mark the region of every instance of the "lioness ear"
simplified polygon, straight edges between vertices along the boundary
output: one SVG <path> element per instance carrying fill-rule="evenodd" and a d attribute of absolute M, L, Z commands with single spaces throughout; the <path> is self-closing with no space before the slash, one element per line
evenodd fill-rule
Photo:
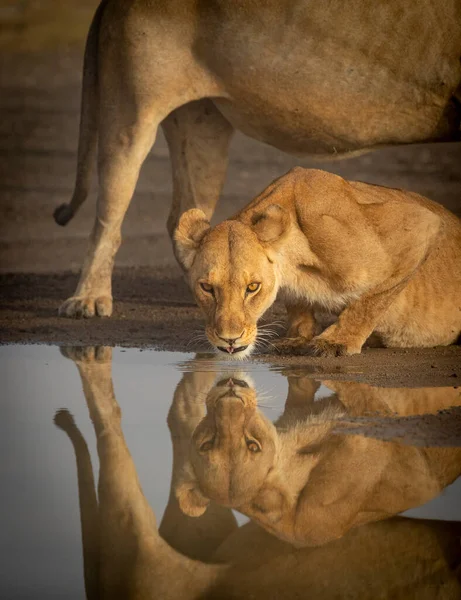
<path fill-rule="evenodd" d="M 251 223 L 253 230 L 261 242 L 272 242 L 280 238 L 287 229 L 289 224 L 289 215 L 286 210 L 279 205 L 273 204 L 266 208 L 263 212 L 253 215 Z"/>
<path fill-rule="evenodd" d="M 198 248 L 204 236 L 210 228 L 210 223 L 202 210 L 194 208 L 187 211 L 181 216 L 177 227 L 174 233 L 174 239 L 176 254 L 179 261 L 187 272 L 192 264 Z"/>
<path fill-rule="evenodd" d="M 182 512 L 191 517 L 197 517 L 202 515 L 205 511 L 210 501 L 208 498 L 206 498 L 198 488 L 195 481 L 188 481 L 179 484 L 175 492 Z"/>

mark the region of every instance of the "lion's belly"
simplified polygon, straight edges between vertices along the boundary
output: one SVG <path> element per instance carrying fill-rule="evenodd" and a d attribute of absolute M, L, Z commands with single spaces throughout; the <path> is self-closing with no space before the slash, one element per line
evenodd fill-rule
<path fill-rule="evenodd" d="M 216 105 L 235 127 L 250 136 L 286 151 L 298 154 L 332 154 L 385 144 L 412 143 L 425 140 L 448 139 L 459 129 L 459 117 L 451 99 L 461 81 L 461 28 L 449 14 L 444 21 L 433 20 L 417 3 L 409 10 L 407 0 L 398 0 L 393 3 L 338 3 L 334 10 L 326 2 L 288 1 L 278 16 L 274 5 L 240 5 L 239 12 L 226 0 L 218 0 L 204 19 L 203 33 L 195 48 L 201 62 L 220 84 L 225 99 L 215 99 Z M 402 14 L 406 10 L 408 30 L 418 30 L 420 35 L 408 37 L 402 27 L 395 27 Z"/>
<path fill-rule="evenodd" d="M 310 155 L 334 155 L 352 151 L 372 145 L 368 143 L 361 143 L 351 139 L 341 139 L 333 124 L 328 124 L 327 130 L 321 129 L 317 123 L 318 119 L 306 108 L 302 106 L 291 110 L 281 104 L 274 102 L 265 105 L 263 110 L 260 106 L 260 102 L 248 103 L 234 100 L 214 99 L 216 105 L 220 111 L 235 128 L 250 137 L 275 147 L 285 152 L 299 156 Z"/>
<path fill-rule="evenodd" d="M 317 93 L 315 82 L 304 82 L 298 86 L 292 81 L 293 87 L 298 87 L 297 92 L 275 93 L 261 87 L 255 94 L 254 89 L 245 90 L 243 86 L 237 90 L 230 86 L 229 99 L 214 99 L 216 106 L 236 129 L 251 137 L 289 153 L 301 155 L 310 154 L 334 155 L 387 144 L 403 144 L 431 140 L 455 138 L 459 127 L 459 121 L 451 105 L 437 98 L 417 100 L 409 89 L 406 101 L 383 96 L 377 106 L 373 98 L 349 93 L 349 100 L 332 86 L 330 92 Z"/>

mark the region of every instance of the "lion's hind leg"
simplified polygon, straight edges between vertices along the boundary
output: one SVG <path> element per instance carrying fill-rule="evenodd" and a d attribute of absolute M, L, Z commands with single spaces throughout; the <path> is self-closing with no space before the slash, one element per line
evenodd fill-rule
<path fill-rule="evenodd" d="M 163 121 L 162 126 L 169 148 L 173 174 L 173 201 L 167 225 L 171 240 L 182 214 L 192 208 L 198 208 L 204 211 L 208 219 L 211 219 L 223 186 L 227 169 L 229 144 L 234 130 L 230 123 L 225 119 L 209 98 L 185 104 L 173 112 Z"/>
<path fill-rule="evenodd" d="M 75 317 L 110 316 L 112 312 L 112 273 L 115 256 L 121 242 L 121 228 L 125 214 L 134 192 L 141 166 L 155 139 L 158 118 L 153 111 L 137 110 L 130 114 L 121 97 L 117 101 L 115 97 L 100 126 L 99 165 L 99 189 L 96 217 L 80 278 L 75 294 L 61 305 L 59 312 L 62 316 Z"/>
<path fill-rule="evenodd" d="M 114 394 L 111 365 L 112 352 L 110 347 L 62 348 L 62 354 L 75 362 L 80 375 L 89 413 L 96 434 L 99 465 L 98 495 L 99 499 L 98 520 L 92 531 L 93 535 L 97 532 L 99 553 L 99 584 L 109 597 L 127 597 L 132 575 L 138 567 L 142 557 L 149 554 L 149 542 L 158 539 L 155 516 L 142 491 L 132 457 L 126 444 L 121 425 L 121 411 Z M 66 430 L 71 438 L 77 440 L 75 426 L 68 426 L 62 413 L 58 413 L 59 425 Z"/>

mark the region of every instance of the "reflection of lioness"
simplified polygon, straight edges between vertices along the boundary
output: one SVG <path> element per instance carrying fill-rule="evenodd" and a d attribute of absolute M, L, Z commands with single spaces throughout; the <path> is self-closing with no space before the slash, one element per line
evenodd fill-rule
<path fill-rule="evenodd" d="M 72 202 L 57 209 L 54 219 L 64 226 L 87 197 L 98 146 L 99 193 L 97 215 L 79 285 L 74 295 L 60 309 L 65 316 L 109 315 L 112 309 L 111 275 L 114 256 L 121 240 L 121 225 L 133 193 L 141 166 L 154 141 L 161 122 L 167 139 L 173 169 L 174 199 L 167 225 L 171 236 L 181 213 L 192 207 L 202 208 L 210 219 L 225 177 L 229 142 L 234 128 L 289 153 L 337 155 L 385 144 L 398 144 L 459 138 L 459 111 L 461 38 L 460 2 L 436 0 L 425 2 L 395 0 L 391 2 L 302 0 L 260 2 L 227 0 L 200 1 L 192 0 L 103 0 L 91 25 L 85 55 L 77 178 Z"/>
<path fill-rule="evenodd" d="M 436 411 L 461 404 L 461 391 L 453 388 L 400 389 L 374 388 L 366 384 L 342 382 L 326 382 L 337 394 L 314 403 L 314 394 L 318 384 L 309 378 L 290 376 L 289 391 L 284 413 L 273 426 L 257 408 L 255 392 L 246 382 L 225 378 L 207 394 L 207 414 L 196 427 L 191 439 L 188 463 L 184 463 L 176 478 L 176 492 L 182 511 L 191 516 L 202 514 L 211 500 L 240 511 L 280 538 L 297 545 L 317 545 L 339 538 L 351 529 L 369 522 L 381 520 L 427 502 L 434 498 L 461 473 L 461 448 L 412 446 L 396 441 L 389 442 L 334 430 L 342 411 L 354 417 L 370 412 L 405 416 Z"/>
<path fill-rule="evenodd" d="M 193 208 L 182 216 L 175 237 L 177 254 L 188 274 L 195 296 L 207 319 L 206 333 L 211 343 L 219 349 L 239 357 L 248 354 L 256 342 L 258 320 L 274 301 L 278 290 L 284 291 L 289 301 L 288 311 L 291 322 L 287 350 L 303 352 L 307 349 L 321 355 L 358 354 L 371 333 L 376 331 L 385 345 L 396 347 L 424 347 L 454 343 L 461 330 L 461 223 L 457 217 L 437 204 L 413 193 L 355 182 L 348 182 L 335 175 L 321 171 L 296 168 L 274 182 L 235 217 L 211 229 L 204 212 Z M 340 314 L 337 322 L 315 338 L 314 310 L 318 306 Z"/>

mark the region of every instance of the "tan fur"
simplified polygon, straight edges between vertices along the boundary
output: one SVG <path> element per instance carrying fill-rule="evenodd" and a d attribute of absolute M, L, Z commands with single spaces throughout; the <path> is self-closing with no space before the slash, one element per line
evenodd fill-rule
<path fill-rule="evenodd" d="M 204 512 L 210 498 L 219 504 L 225 506 L 239 506 L 252 499 L 264 483 L 269 471 L 273 467 L 279 450 L 277 437 L 274 425 L 256 410 L 257 402 L 255 390 L 251 387 L 247 388 L 222 386 L 227 380 L 233 380 L 228 373 L 221 380 L 220 384 L 211 389 L 206 399 L 207 413 L 194 430 L 188 452 L 187 468 L 180 484 L 176 489 L 180 506 L 195 507 L 195 503 L 189 501 L 200 494 L 202 501 L 197 509 L 198 514 Z M 248 443 L 256 439 L 258 444 L 264 451 L 252 452 L 248 447 Z M 207 440 L 213 446 L 206 451 L 200 449 Z M 187 489 L 188 497 L 183 493 Z"/>
<path fill-rule="evenodd" d="M 200 208 L 211 218 L 226 172 L 228 146 L 234 129 L 290 153 L 336 157 L 383 145 L 455 139 L 459 136 L 459 108 L 455 99 L 461 82 L 461 6 L 458 0 L 396 0 L 392 2 L 297 0 L 260 2 L 225 0 L 198 2 L 191 0 L 102 0 L 90 29 L 85 55 L 77 177 L 72 201 L 56 209 L 55 220 L 64 226 L 87 198 L 97 148 L 99 191 L 96 219 L 76 293 L 59 310 L 65 316 L 108 316 L 112 310 L 111 276 L 115 255 L 121 241 L 121 226 L 136 184 L 140 167 L 154 142 L 158 126 L 162 124 L 170 150 L 174 189 L 168 228 L 171 236 L 182 213 L 191 208 Z"/>
<path fill-rule="evenodd" d="M 77 364 L 97 439 L 100 464 L 98 498 L 95 493 L 91 461 L 85 440 L 67 410 L 58 412 L 54 421 L 69 437 L 74 447 L 77 462 L 86 596 L 88 600 L 104 599 L 137 600 L 189 600 L 244 597 L 266 600 L 290 600 L 308 595 L 321 600 L 350 597 L 374 600 L 378 597 L 413 598 L 434 598 L 434 590 L 440 600 L 458 600 L 460 595 L 459 568 L 461 553 L 458 523 L 395 518 L 378 523 L 370 523 L 350 532 L 341 539 L 317 548 L 296 548 L 272 535 L 252 522 L 237 527 L 231 511 L 211 503 L 207 511 L 199 517 L 188 517 L 179 510 L 175 496 L 175 472 L 167 508 L 159 529 L 141 488 L 133 461 L 125 441 L 111 379 L 110 348 L 89 349 L 73 348 L 63 352 Z M 186 373 L 177 388 L 168 419 L 172 437 L 175 469 L 181 466 L 183 444 L 203 414 L 203 403 L 197 403 L 197 396 L 212 387 L 214 374 L 202 372 Z M 309 385 L 305 380 L 298 380 L 298 390 Z M 290 399 L 297 406 L 296 393 Z"/>
<path fill-rule="evenodd" d="M 313 402 L 317 383 L 306 377 L 291 376 L 285 412 L 273 428 L 267 428 L 265 417 L 251 401 L 245 423 L 217 420 L 216 389 L 210 392 L 207 401 L 208 414 L 198 426 L 191 440 L 190 460 L 191 468 L 186 477 L 177 481 L 177 493 L 182 509 L 190 515 L 202 514 L 206 508 L 206 498 L 236 509 L 250 517 L 271 533 L 292 544 L 314 546 L 342 537 L 352 528 L 373 521 L 381 520 L 427 502 L 435 497 L 461 473 L 461 449 L 413 447 L 399 442 L 389 442 L 358 435 L 346 434 L 337 428 L 343 415 L 358 416 L 370 413 L 407 415 L 430 413 L 452 406 L 461 406 L 461 390 L 453 388 L 398 389 L 374 388 L 365 384 L 331 382 L 335 395 L 321 402 Z M 207 456 L 198 457 L 197 430 L 210 439 L 218 440 L 224 431 L 230 438 L 228 445 L 242 444 L 252 431 L 262 447 L 260 460 L 251 462 L 250 468 L 242 469 L 239 463 L 249 456 L 230 456 L 217 450 L 212 469 Z M 199 511 L 192 498 L 181 495 L 184 486 L 202 498 Z M 228 489 L 244 490 L 242 494 L 231 498 Z M 222 474 L 216 478 L 217 464 Z"/>
<path fill-rule="evenodd" d="M 181 219 L 175 237 L 178 258 L 188 271 L 189 281 L 198 303 L 206 317 L 206 333 L 212 345 L 227 351 L 226 338 L 235 339 L 233 349 L 244 346 L 246 350 L 234 355 L 240 357 L 248 354 L 257 340 L 257 322 L 281 290 L 288 299 L 289 333 L 290 338 L 278 346 L 283 351 L 324 355 L 357 354 L 373 331 L 387 347 L 426 347 L 451 344 L 456 341 L 461 331 L 461 220 L 442 207 L 414 193 L 356 182 L 349 182 L 328 172 L 296 168 L 274 182 L 235 217 L 207 230 L 204 213 L 196 209 L 186 212 Z M 316 337 L 314 312 L 318 308 L 339 314 L 339 320 Z M 260 282 L 258 293 L 246 294 L 249 282 Z M 206 293 L 200 287 L 204 283 L 213 287 L 214 294 Z"/>

